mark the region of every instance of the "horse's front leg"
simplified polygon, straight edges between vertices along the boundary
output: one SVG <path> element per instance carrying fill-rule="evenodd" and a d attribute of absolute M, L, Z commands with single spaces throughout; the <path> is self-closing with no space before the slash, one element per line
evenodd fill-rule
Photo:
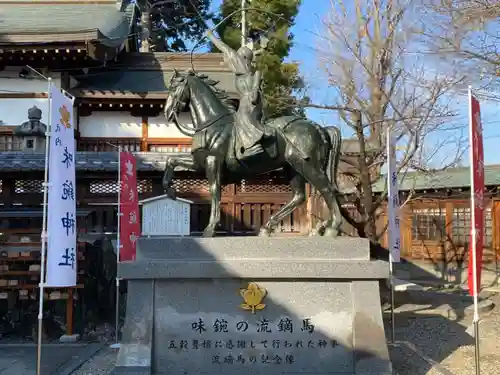
<path fill-rule="evenodd" d="M 171 198 L 174 199 L 176 198 L 176 193 L 173 187 L 173 180 L 175 169 L 178 166 L 195 171 L 199 169 L 192 156 L 184 156 L 180 157 L 170 157 L 167 159 L 164 174 L 162 181 L 162 185 L 166 194 Z"/>
<path fill-rule="evenodd" d="M 203 235 L 205 237 L 213 237 L 215 234 L 215 230 L 220 221 L 220 212 L 221 190 L 221 166 L 222 162 L 218 158 L 214 156 L 208 156 L 206 159 L 206 164 L 205 168 L 208 181 L 209 190 L 211 197 L 211 209 L 209 223 L 205 229 Z"/>

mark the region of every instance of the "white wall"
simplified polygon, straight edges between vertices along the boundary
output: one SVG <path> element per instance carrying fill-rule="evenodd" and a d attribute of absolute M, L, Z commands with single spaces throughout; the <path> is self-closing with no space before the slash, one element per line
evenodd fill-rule
<path fill-rule="evenodd" d="M 151 138 L 188 138 L 180 132 L 176 126 L 172 123 L 167 123 L 164 116 L 159 116 L 157 117 L 150 117 L 148 120 L 149 127 L 148 130 L 148 136 Z M 191 117 L 189 113 L 182 113 L 178 116 L 180 122 L 184 125 L 191 126 L 192 122 Z"/>
<path fill-rule="evenodd" d="M 48 124 L 48 100 L 39 98 L 2 98 L 0 101 L 0 121 L 3 121 L 2 125 L 13 126 L 19 125 L 28 120 L 27 114 L 29 109 L 35 105 L 42 110 L 42 122 Z M 34 73 L 30 73 L 27 78 L 20 78 L 19 73 L 23 67 L 7 67 L 0 71 L 0 93 L 4 96 L 10 94 L 14 95 L 24 93 L 47 93 L 48 89 L 48 82 Z M 53 82 L 57 87 L 61 87 L 60 73 L 52 73 Z"/>
<path fill-rule="evenodd" d="M 11 67 L 7 66 L 5 69 L 0 71 L 0 80 L 1 78 L 0 92 L 10 91 L 30 93 L 40 93 L 48 91 L 48 85 L 47 81 L 35 73 L 28 70 L 28 74 L 26 78 L 20 78 L 19 74 L 24 67 L 19 66 Z M 49 72 L 45 75 L 52 77 L 52 81 L 57 87 L 61 87 L 61 73 Z"/>
<path fill-rule="evenodd" d="M 142 135 L 141 117 L 132 117 L 128 111 L 111 112 L 103 112 L 93 111 L 90 117 L 80 117 L 80 121 L 79 128 L 81 137 L 124 138 L 128 138 L 135 137 L 140 138 Z M 148 119 L 149 126 L 148 131 L 148 137 L 153 138 L 188 138 L 181 134 L 174 124 L 166 122 L 164 116 L 160 116 Z M 180 120 L 186 125 L 191 123 L 189 114 L 180 114 Z"/>
<path fill-rule="evenodd" d="M 103 112 L 93 111 L 91 116 L 85 117 L 80 117 L 79 129 L 81 137 L 125 138 L 142 137 L 141 117 L 132 117 L 129 112 L 125 111 L 113 112 Z"/>

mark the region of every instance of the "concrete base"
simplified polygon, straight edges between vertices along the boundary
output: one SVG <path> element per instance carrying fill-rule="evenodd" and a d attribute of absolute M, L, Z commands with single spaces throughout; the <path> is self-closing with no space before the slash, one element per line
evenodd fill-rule
<path fill-rule="evenodd" d="M 127 310 L 121 345 L 114 374 L 140 375 L 161 374 L 179 375 L 200 374 L 246 374 L 307 373 L 337 375 L 390 375 L 392 371 L 384 331 L 380 302 L 379 281 L 389 277 L 389 266 L 385 262 L 369 260 L 369 242 L 362 239 L 345 238 L 335 239 L 318 237 L 288 238 L 228 237 L 215 238 L 167 237 L 139 239 L 137 261 L 119 264 L 118 277 L 128 281 Z"/>

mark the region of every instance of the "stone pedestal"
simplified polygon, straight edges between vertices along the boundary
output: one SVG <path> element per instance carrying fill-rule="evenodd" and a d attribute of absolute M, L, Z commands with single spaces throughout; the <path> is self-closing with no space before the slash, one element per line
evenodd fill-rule
<path fill-rule="evenodd" d="M 339 375 L 392 374 L 382 320 L 378 280 L 389 278 L 389 265 L 385 262 L 369 260 L 369 242 L 362 239 L 347 238 L 333 239 L 321 237 L 282 238 L 240 237 L 198 238 L 188 237 L 139 239 L 137 261 L 120 263 L 118 275 L 128 281 L 127 311 L 122 341 L 114 374 L 148 375 L 153 374 L 186 375 L 201 374 L 296 374 L 301 373 Z"/>

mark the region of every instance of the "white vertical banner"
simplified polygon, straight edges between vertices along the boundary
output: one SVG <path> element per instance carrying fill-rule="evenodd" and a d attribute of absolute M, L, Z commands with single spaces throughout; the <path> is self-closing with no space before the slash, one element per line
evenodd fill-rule
<path fill-rule="evenodd" d="M 399 203 L 398 177 L 396 161 L 396 142 L 391 134 L 390 127 L 387 128 L 387 147 L 388 169 L 387 177 L 388 191 L 388 207 L 387 211 L 388 219 L 388 242 L 390 254 L 390 262 L 400 262 L 401 233 L 400 230 Z"/>
<path fill-rule="evenodd" d="M 75 286 L 77 281 L 76 209 L 75 192 L 76 183 L 75 172 L 75 152 L 73 99 L 68 97 L 58 88 L 52 85 L 50 90 L 51 122 L 50 137 L 49 164 L 48 222 L 47 231 L 48 241 L 47 258 L 46 287 L 64 287 Z"/>

